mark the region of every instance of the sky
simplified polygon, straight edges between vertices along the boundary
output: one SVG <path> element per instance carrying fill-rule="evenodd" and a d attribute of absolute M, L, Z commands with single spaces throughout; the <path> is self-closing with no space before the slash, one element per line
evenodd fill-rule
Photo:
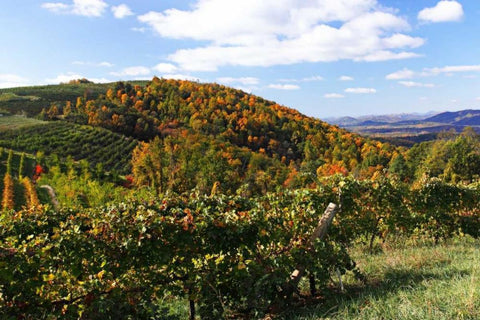
<path fill-rule="evenodd" d="M 109 82 L 124 80 L 150 79 L 154 76 L 223 84 L 255 94 L 321 119 L 332 117 L 456 110 L 480 108 L 480 0 L 474 0 L 240 0 L 23 0 L 19 1 L 3 1 L 0 13 L 0 38 L 3 44 L 0 50 L 0 88 L 30 85 L 55 84 L 83 77 L 95 82 Z"/>

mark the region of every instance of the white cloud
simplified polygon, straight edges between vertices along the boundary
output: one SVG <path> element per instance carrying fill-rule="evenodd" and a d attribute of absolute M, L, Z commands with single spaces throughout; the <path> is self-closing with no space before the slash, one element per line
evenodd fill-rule
<path fill-rule="evenodd" d="M 353 81 L 354 79 L 353 77 L 344 75 L 340 77 L 337 79 L 340 81 Z"/>
<path fill-rule="evenodd" d="M 103 67 L 113 67 L 114 65 L 114 64 L 107 62 L 103 61 L 105 62 L 101 62 L 97 64 L 98 66 Z"/>
<path fill-rule="evenodd" d="M 306 77 L 301 80 L 301 81 L 306 82 L 319 81 L 323 81 L 324 79 L 323 77 L 319 76 L 313 76 L 309 77 Z"/>
<path fill-rule="evenodd" d="M 61 3 L 44 3 L 40 6 L 43 8 L 53 12 L 58 13 L 68 12 L 71 8 L 69 5 Z"/>
<path fill-rule="evenodd" d="M 400 34 L 398 33 L 388 38 L 385 38 L 382 40 L 384 44 L 385 48 L 398 48 L 405 47 L 416 48 L 422 46 L 425 42 L 426 41 L 422 38 L 416 37 L 411 37 L 404 34 Z"/>
<path fill-rule="evenodd" d="M 435 85 L 430 83 L 422 83 L 411 81 L 399 81 L 398 83 L 406 87 L 420 87 L 431 88 L 435 87 Z"/>
<path fill-rule="evenodd" d="M 214 71 L 223 66 L 262 66 L 285 65 L 307 62 L 323 62 L 343 60 L 368 61 L 379 61 L 417 57 L 419 55 L 405 50 L 418 47 L 424 43 L 423 39 L 411 37 L 403 33 L 409 30 L 410 26 L 405 19 L 395 15 L 395 10 L 382 7 L 376 0 L 312 0 L 308 1 L 288 0 L 197 0 L 190 10 L 169 9 L 162 12 L 150 12 L 138 17 L 139 21 L 149 25 L 156 33 L 165 38 L 182 39 L 191 39 L 207 43 L 201 47 L 195 47 L 178 50 L 168 56 L 169 60 L 177 64 L 182 70 L 207 71 Z"/>
<path fill-rule="evenodd" d="M 328 93 L 324 95 L 324 98 L 331 99 L 335 99 L 344 98 L 344 95 L 336 93 Z"/>
<path fill-rule="evenodd" d="M 452 73 L 473 72 L 480 72 L 480 65 L 459 65 L 457 66 L 447 66 L 439 68 L 440 67 L 432 68 L 426 68 L 424 69 L 424 73 L 425 75 L 429 75 L 448 74 Z"/>
<path fill-rule="evenodd" d="M 142 33 L 146 32 L 147 29 L 142 27 L 134 27 L 130 29 L 133 31 Z"/>
<path fill-rule="evenodd" d="M 71 72 L 69 72 L 65 74 L 61 74 L 54 78 L 48 78 L 44 81 L 48 84 L 52 84 L 67 83 L 72 80 L 82 79 L 84 78 L 96 83 L 106 83 L 111 82 L 111 80 L 104 78 L 90 78 L 83 75 Z"/>
<path fill-rule="evenodd" d="M 201 79 L 197 77 L 191 75 L 179 74 L 164 74 L 166 75 L 162 75 L 161 78 L 168 79 L 182 80 L 195 81 L 201 81 Z"/>
<path fill-rule="evenodd" d="M 411 52 L 401 52 L 397 53 L 389 51 L 383 50 L 367 55 L 364 57 L 357 59 L 353 59 L 356 61 L 360 61 L 375 62 L 380 61 L 397 60 L 413 58 L 421 57 L 421 55 Z"/>
<path fill-rule="evenodd" d="M 436 6 L 430 8 L 426 8 L 422 10 L 418 13 L 418 19 L 425 22 L 434 22 L 432 23 L 441 22 L 458 21 L 462 19 L 464 14 L 462 5 L 456 1 L 439 1 Z"/>
<path fill-rule="evenodd" d="M 411 70 L 405 68 L 403 69 L 387 75 L 386 78 L 388 80 L 393 80 L 410 79 L 414 77 L 415 76 L 415 72 Z"/>
<path fill-rule="evenodd" d="M 370 94 L 378 92 L 373 88 L 348 88 L 344 90 L 346 93 L 363 94 Z"/>
<path fill-rule="evenodd" d="M 154 70 L 161 73 L 166 73 L 171 74 L 177 71 L 178 69 L 175 65 L 168 63 L 160 63 L 153 67 L 153 71 Z"/>
<path fill-rule="evenodd" d="M 114 76 L 122 77 L 129 76 L 134 77 L 139 76 L 143 76 L 151 74 L 151 70 L 149 68 L 142 66 L 134 66 L 132 67 L 128 67 L 119 72 L 111 72 L 110 74 Z"/>
<path fill-rule="evenodd" d="M 89 66 L 100 67 L 109 67 L 109 68 L 114 66 L 115 65 L 109 62 L 104 61 L 99 63 L 83 61 L 75 61 L 71 63 L 75 65 Z"/>
<path fill-rule="evenodd" d="M 130 16 L 134 14 L 129 7 L 125 4 L 119 4 L 121 5 L 111 7 L 112 12 L 115 18 L 120 19 L 122 19 L 128 16 Z"/>
<path fill-rule="evenodd" d="M 385 79 L 392 80 L 398 80 L 411 79 L 417 77 L 429 77 L 441 75 L 452 76 L 456 73 L 475 72 L 480 72 L 480 65 L 458 65 L 454 66 L 449 66 L 429 68 L 423 68 L 423 70 L 418 72 L 413 71 L 405 68 L 396 72 L 387 75 Z M 468 75 L 464 77 L 473 78 L 476 75 Z"/>
<path fill-rule="evenodd" d="M 308 82 L 319 81 L 323 81 L 324 79 L 322 76 L 316 75 L 315 76 L 305 77 L 301 79 L 278 79 L 278 81 L 283 82 L 296 82 L 294 83 L 303 82 Z"/>
<path fill-rule="evenodd" d="M 72 4 L 67 4 L 56 2 L 48 2 L 41 4 L 42 8 L 44 8 L 48 10 L 56 13 L 67 14 L 71 14 L 90 17 L 98 17 L 102 16 L 105 10 L 109 5 L 102 0 L 73 0 Z"/>
<path fill-rule="evenodd" d="M 238 78 L 228 77 L 221 77 L 216 80 L 220 83 L 226 84 L 239 83 L 243 85 L 255 85 L 259 83 L 259 79 L 254 77 L 242 77 Z"/>
<path fill-rule="evenodd" d="M 24 86 L 31 85 L 31 83 L 29 79 L 17 75 L 11 74 L 0 74 L 0 88 L 7 88 Z"/>
<path fill-rule="evenodd" d="M 296 90 L 300 89 L 300 86 L 292 84 L 272 84 L 268 85 L 268 88 L 280 90 Z"/>

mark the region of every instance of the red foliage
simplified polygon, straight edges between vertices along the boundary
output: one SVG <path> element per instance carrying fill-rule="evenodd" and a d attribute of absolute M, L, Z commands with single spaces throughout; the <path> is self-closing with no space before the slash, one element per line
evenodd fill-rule
<path fill-rule="evenodd" d="M 125 178 L 125 180 L 122 185 L 124 185 L 122 186 L 126 188 L 130 188 L 132 187 L 134 183 L 134 179 L 133 176 L 129 175 L 128 174 Z"/>
<path fill-rule="evenodd" d="M 45 171 L 41 165 L 39 164 L 38 163 L 35 167 L 34 172 L 34 176 L 33 174 L 32 180 L 35 181 L 39 179 L 42 173 L 46 172 Z"/>

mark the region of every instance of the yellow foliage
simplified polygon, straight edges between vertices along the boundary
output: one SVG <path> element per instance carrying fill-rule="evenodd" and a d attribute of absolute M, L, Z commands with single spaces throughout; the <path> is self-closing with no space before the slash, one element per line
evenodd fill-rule
<path fill-rule="evenodd" d="M 10 210 L 14 208 L 14 183 L 13 179 L 11 175 L 7 173 L 4 178 L 4 186 L 2 204 L 2 208 L 5 210 Z"/>
<path fill-rule="evenodd" d="M 33 207 L 41 205 L 34 185 L 30 179 L 26 177 L 22 179 L 22 183 L 25 189 L 25 196 L 27 203 L 27 207 Z"/>

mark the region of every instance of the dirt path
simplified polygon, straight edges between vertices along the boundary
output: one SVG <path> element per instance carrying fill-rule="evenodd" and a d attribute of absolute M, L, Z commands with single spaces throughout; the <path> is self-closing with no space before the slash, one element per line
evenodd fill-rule
<path fill-rule="evenodd" d="M 43 185 L 39 187 L 45 189 L 46 189 L 51 199 L 51 203 L 53 204 L 55 210 L 59 210 L 60 206 L 60 205 L 57 198 L 54 190 L 51 186 L 47 185 Z"/>

